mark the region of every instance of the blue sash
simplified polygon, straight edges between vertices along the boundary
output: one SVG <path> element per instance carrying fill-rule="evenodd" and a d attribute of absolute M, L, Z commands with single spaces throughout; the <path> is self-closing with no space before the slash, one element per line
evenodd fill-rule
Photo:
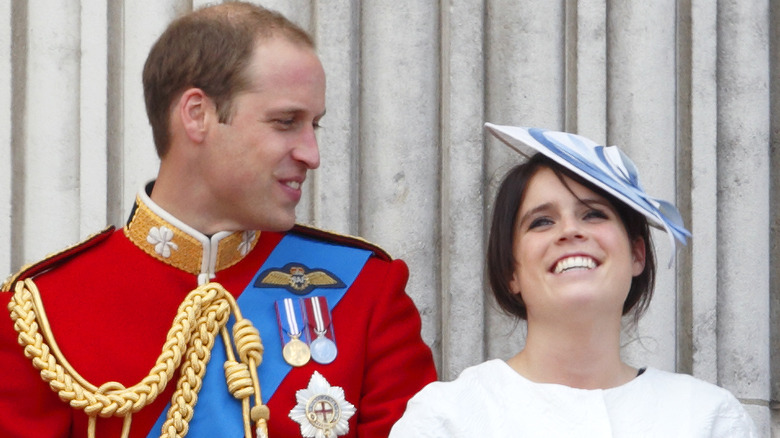
<path fill-rule="evenodd" d="M 344 286 L 340 288 L 314 289 L 315 295 L 326 296 L 329 309 L 333 310 L 360 272 L 371 254 L 371 251 L 317 241 L 289 233 L 277 245 L 237 300 L 243 317 L 251 320 L 260 333 L 264 348 L 263 360 L 258 372 L 263 403 L 267 403 L 292 367 L 285 362 L 282 356 L 282 348 L 274 304 L 276 300 L 297 296 L 284 287 L 253 287 L 259 276 L 269 269 L 280 269 L 292 261 L 313 269 L 325 269 L 342 280 Z M 225 347 L 221 336 L 217 336 L 207 368 L 192 420 L 189 425 L 188 437 L 243 437 L 243 421 L 241 411 L 241 403 L 230 394 L 226 385 L 223 365 L 226 359 Z M 157 437 L 167 416 L 170 401 L 147 436 Z M 235 319 L 231 316 L 227 328 L 233 327 Z M 283 416 L 288 413 L 275 413 Z"/>

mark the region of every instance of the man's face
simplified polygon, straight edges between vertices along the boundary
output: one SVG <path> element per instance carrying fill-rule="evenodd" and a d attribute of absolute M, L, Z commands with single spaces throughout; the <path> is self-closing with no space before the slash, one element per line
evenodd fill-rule
<path fill-rule="evenodd" d="M 219 230 L 233 230 L 252 229 L 272 231 L 282 231 L 291 228 L 295 221 L 295 208 L 301 198 L 301 186 L 308 170 L 319 167 L 319 153 L 315 130 L 325 111 L 325 75 L 321 64 L 313 50 L 280 37 L 262 41 L 255 49 L 246 72 L 252 84 L 249 89 L 236 95 L 232 103 L 232 116 L 228 124 L 218 124 L 215 117 L 211 118 L 213 125 L 203 146 L 205 150 L 197 170 L 204 180 L 204 196 L 213 207 L 213 225 Z"/>

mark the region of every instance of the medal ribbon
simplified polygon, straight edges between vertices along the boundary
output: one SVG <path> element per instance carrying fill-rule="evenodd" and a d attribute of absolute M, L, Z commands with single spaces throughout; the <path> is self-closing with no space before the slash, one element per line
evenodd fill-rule
<path fill-rule="evenodd" d="M 282 301 L 285 313 L 285 318 L 279 318 L 279 320 L 283 330 L 287 336 L 291 338 L 298 337 L 302 334 L 297 321 L 302 321 L 299 311 L 296 307 L 292 298 L 284 298 Z M 277 307 L 279 302 L 277 301 Z"/>
<path fill-rule="evenodd" d="M 330 324 L 330 315 L 328 311 L 327 302 L 326 298 L 321 296 L 313 297 L 305 299 L 305 305 L 309 319 L 309 321 L 314 320 L 315 322 L 315 333 L 318 335 L 324 335 L 327 331 Z M 321 310 L 324 306 L 325 311 Z"/>
<path fill-rule="evenodd" d="M 284 288 L 257 288 L 253 286 L 261 273 L 269 269 L 282 267 L 292 262 L 299 263 L 313 269 L 317 268 L 326 269 L 338 277 L 344 284 L 344 288 L 314 289 L 317 293 L 328 297 L 327 304 L 330 312 L 336 306 L 359 274 L 372 253 L 371 251 L 307 238 L 293 233 L 288 233 L 283 237 L 237 299 L 243 317 L 251 320 L 260 333 L 265 348 L 262 364 L 257 368 L 264 405 L 271 398 L 292 367 L 283 360 L 281 338 L 278 334 L 275 300 L 298 297 Z M 242 403 L 228 392 L 223 367 L 226 357 L 224 344 L 221 335 L 215 339 L 212 353 L 189 427 L 188 438 L 227 437 L 243 437 Z M 158 437 L 167 413 L 166 407 L 147 437 Z M 227 326 L 231 330 L 235 320 L 231 316 Z"/>

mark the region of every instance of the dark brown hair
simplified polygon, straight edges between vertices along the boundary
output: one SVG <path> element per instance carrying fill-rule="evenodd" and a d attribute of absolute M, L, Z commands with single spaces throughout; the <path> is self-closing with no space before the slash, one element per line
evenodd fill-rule
<path fill-rule="evenodd" d="M 313 40 L 305 31 L 278 13 L 249 3 L 230 2 L 194 11 L 172 22 L 152 47 L 143 69 L 143 84 L 146 108 L 153 134 L 158 156 L 163 157 L 167 152 L 170 143 L 169 122 L 170 110 L 176 98 L 189 88 L 200 88 L 215 103 L 221 123 L 229 123 L 232 113 L 231 103 L 236 94 L 246 90 L 252 85 L 246 74 L 246 69 L 257 43 L 277 36 L 283 36 L 293 42 L 314 48 Z"/>
<path fill-rule="evenodd" d="M 634 243 L 638 237 L 644 239 L 646 255 L 644 270 L 640 275 L 633 277 L 630 289 L 623 307 L 623 316 L 634 311 L 634 323 L 638 320 L 649 304 L 653 291 L 655 276 L 655 257 L 647 218 L 643 215 L 608 193 L 542 154 L 538 152 L 527 161 L 511 169 L 500 185 L 495 202 L 487 249 L 486 270 L 490 287 L 499 306 L 507 313 L 523 320 L 527 318 L 527 310 L 521 296 L 512 292 L 510 285 L 516 263 L 513 254 L 513 246 L 517 215 L 529 182 L 534 175 L 542 168 L 549 168 L 569 190 L 564 178 L 567 177 L 591 190 L 606 199 L 615 209 L 627 232 L 630 241 Z"/>

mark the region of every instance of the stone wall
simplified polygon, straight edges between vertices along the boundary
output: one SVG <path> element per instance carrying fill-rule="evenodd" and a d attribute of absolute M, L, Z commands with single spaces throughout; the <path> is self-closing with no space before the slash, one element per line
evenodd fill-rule
<path fill-rule="evenodd" d="M 523 328 L 500 314 L 482 292 L 486 221 L 497 182 L 519 158 L 482 133 L 483 121 L 567 130 L 622 148 L 638 163 L 647 192 L 677 202 L 694 237 L 667 269 L 671 249 L 662 235 L 656 233 L 659 273 L 653 305 L 637 329 L 625 333 L 625 357 L 632 363 L 689 373 L 729 388 L 747 406 L 764 436 L 780 435 L 780 271 L 775 267 L 780 259 L 779 166 L 780 95 L 780 6 L 767 0 L 664 0 L 645 2 L 594 0 L 441 0 L 274 0 L 261 3 L 281 11 L 313 33 L 328 76 L 327 114 L 321 131 L 322 167 L 306 182 L 307 197 L 299 208 L 300 221 L 375 241 L 411 266 L 409 291 L 422 313 L 424 338 L 433 349 L 442 379 L 453 379 L 463 368 L 489 358 L 511 356 L 522 346 Z M 0 247 L 0 274 L 7 273 L 111 224 L 122 225 L 138 189 L 155 174 L 158 165 L 143 107 L 140 73 L 148 49 L 171 18 L 205 2 L 176 0 L 95 1 L 91 0 L 0 1 Z"/>

